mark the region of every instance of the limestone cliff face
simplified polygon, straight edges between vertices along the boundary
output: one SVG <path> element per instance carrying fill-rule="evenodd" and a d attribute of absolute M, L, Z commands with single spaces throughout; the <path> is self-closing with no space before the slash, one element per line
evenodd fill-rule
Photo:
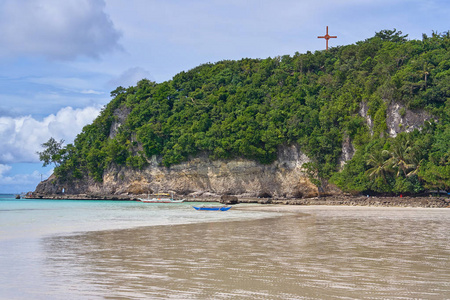
<path fill-rule="evenodd" d="M 424 122 L 433 119 L 431 115 L 424 110 L 411 110 L 406 108 L 403 104 L 395 102 L 390 102 L 387 108 L 386 114 L 386 118 L 387 132 L 390 137 L 396 137 L 398 133 L 403 132 L 410 132 L 415 129 L 419 129 L 423 126 Z M 359 114 L 365 118 L 368 128 L 373 136 L 373 121 L 371 117 L 368 113 L 368 106 L 366 102 L 361 102 L 360 107 Z"/>
<path fill-rule="evenodd" d="M 111 125 L 110 130 L 109 138 L 111 139 L 115 137 L 119 128 L 125 121 L 131 111 L 131 109 L 126 106 L 121 106 L 121 107 L 115 110 L 114 114 L 113 114 L 115 119 Z"/>
<path fill-rule="evenodd" d="M 270 165 L 264 165 L 247 159 L 223 160 L 211 160 L 205 155 L 201 155 L 186 162 L 168 168 L 160 166 L 158 158 L 154 157 L 149 166 L 143 170 L 135 170 L 125 167 L 110 167 L 105 173 L 101 184 L 90 181 L 64 183 L 58 182 L 55 178 L 51 178 L 41 183 L 36 189 L 36 193 L 60 193 L 64 187 L 65 193 L 76 194 L 144 194 L 151 192 L 173 191 L 180 195 L 201 196 L 218 196 L 226 194 L 250 197 L 299 198 L 303 196 L 308 197 L 317 195 L 317 188 L 309 182 L 302 169 L 302 164 L 310 160 L 295 146 L 284 146 L 279 148 L 278 159 Z M 324 192 L 335 194 L 339 191 L 331 186 L 325 186 Z"/>
<path fill-rule="evenodd" d="M 351 137 L 345 136 L 342 143 L 341 155 L 339 161 L 339 166 L 341 171 L 344 167 L 347 161 L 351 160 L 356 151 L 354 147 L 350 138 Z"/>
<path fill-rule="evenodd" d="M 386 121 L 388 129 L 389 136 L 396 137 L 398 133 L 403 132 L 410 132 L 415 129 L 419 129 L 423 126 L 424 122 L 432 119 L 432 116 L 424 110 L 419 110 L 413 111 L 405 108 L 403 104 L 397 103 L 391 103 L 388 107 L 387 112 L 387 116 Z"/>
<path fill-rule="evenodd" d="M 364 101 L 360 103 L 360 106 L 359 115 L 363 117 L 366 121 L 366 123 L 370 131 L 371 135 L 373 135 L 373 128 L 374 126 L 373 121 L 371 117 L 368 113 L 369 108 L 367 102 Z"/>

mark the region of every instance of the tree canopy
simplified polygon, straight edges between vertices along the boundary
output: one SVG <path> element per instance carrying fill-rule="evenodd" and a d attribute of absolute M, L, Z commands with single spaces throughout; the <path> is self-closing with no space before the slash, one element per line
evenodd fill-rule
<path fill-rule="evenodd" d="M 112 99 L 93 123 L 86 126 L 73 143 L 62 149 L 61 163 L 54 171 L 59 178 L 81 178 L 87 174 L 101 182 L 104 170 L 111 164 L 143 169 L 154 154 L 160 156 L 164 166 L 171 166 L 201 153 L 207 153 L 212 159 L 229 159 L 235 157 L 245 157 L 265 164 L 273 162 L 277 156 L 277 148 L 281 145 L 298 144 L 311 160 L 308 170 L 320 182 L 325 179 L 334 182 L 345 191 L 356 192 L 370 191 L 381 193 L 417 193 L 428 188 L 449 188 L 450 184 L 450 40 L 449 33 L 424 35 L 422 40 L 407 40 L 407 36 L 396 30 L 382 30 L 373 37 L 352 45 L 331 48 L 327 51 L 319 51 L 261 59 L 226 60 L 215 63 L 208 63 L 175 75 L 171 81 L 157 83 L 144 79 L 129 88 L 119 87 L 111 93 Z M 423 130 L 400 134 L 395 138 L 388 138 L 386 120 L 387 106 L 395 101 L 409 110 L 425 109 L 438 120 L 427 122 Z M 339 165 L 343 140 L 348 138 L 357 151 L 341 172 Z M 373 123 L 369 126 L 360 111 L 363 102 Z M 120 112 L 129 112 L 123 120 Z"/>

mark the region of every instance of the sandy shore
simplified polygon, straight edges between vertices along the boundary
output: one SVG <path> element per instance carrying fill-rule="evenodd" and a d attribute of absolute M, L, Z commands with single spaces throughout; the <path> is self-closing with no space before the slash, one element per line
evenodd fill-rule
<path fill-rule="evenodd" d="M 379 210 L 383 209 L 388 210 L 394 209 L 396 208 L 404 210 L 419 210 L 417 209 L 427 210 L 431 209 L 436 210 L 442 210 L 447 211 L 447 208 L 437 207 L 433 208 L 427 207 L 418 207 L 406 206 L 402 207 L 384 206 L 349 206 L 343 205 L 339 206 L 335 205 L 294 205 L 272 204 L 264 205 L 254 204 L 250 204 L 246 205 L 239 205 L 233 208 L 233 210 L 256 211 L 269 212 L 273 212 L 291 214 L 306 214 L 312 211 L 318 211 L 316 210 L 325 211 L 351 210 L 358 211 L 363 211 L 369 209 Z"/>

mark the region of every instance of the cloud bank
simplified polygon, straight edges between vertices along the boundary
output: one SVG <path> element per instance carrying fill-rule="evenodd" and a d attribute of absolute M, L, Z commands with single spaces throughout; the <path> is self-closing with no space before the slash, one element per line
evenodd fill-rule
<path fill-rule="evenodd" d="M 104 12 L 105 4 L 104 0 L 2 0 L 0 4 L 0 45 L 1 43 L 0 55 L 14 56 L 19 55 L 41 55 L 51 59 L 64 60 L 72 60 L 79 56 L 84 56 L 97 58 L 101 54 L 120 48 L 118 41 L 121 35 L 115 28 L 109 16 Z"/>
<path fill-rule="evenodd" d="M 71 143 L 84 126 L 92 122 L 98 115 L 100 111 L 100 107 L 88 107 L 81 109 L 74 109 L 70 107 L 65 107 L 58 111 L 56 115 L 52 114 L 39 121 L 29 116 L 25 116 L 16 118 L 6 117 L 0 117 L 0 139 L 3 143 L 0 143 L 0 164 L 4 165 L 0 168 L 0 172 L 4 172 L 8 171 L 6 164 L 29 162 L 39 162 L 38 156 L 35 151 L 42 151 L 41 144 L 47 141 L 51 136 L 57 140 L 64 139 L 66 143 Z"/>

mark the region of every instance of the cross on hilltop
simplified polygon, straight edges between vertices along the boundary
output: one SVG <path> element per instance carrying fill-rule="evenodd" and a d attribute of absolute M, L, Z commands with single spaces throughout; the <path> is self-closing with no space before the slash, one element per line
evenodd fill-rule
<path fill-rule="evenodd" d="M 330 36 L 328 33 L 328 26 L 326 26 L 326 35 L 324 36 L 318 36 L 318 38 L 324 38 L 326 41 L 326 50 L 328 50 L 328 40 L 331 38 L 337 38 L 337 36 Z"/>

